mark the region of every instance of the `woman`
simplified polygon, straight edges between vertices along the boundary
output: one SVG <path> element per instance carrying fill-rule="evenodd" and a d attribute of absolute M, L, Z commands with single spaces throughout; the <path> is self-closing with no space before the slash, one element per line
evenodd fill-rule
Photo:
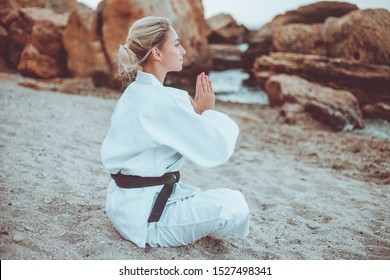
<path fill-rule="evenodd" d="M 218 236 L 246 237 L 249 230 L 249 211 L 244 198 L 240 192 L 227 189 L 214 189 L 203 191 L 196 187 L 179 182 L 179 171 L 186 158 L 203 168 L 217 166 L 227 161 L 233 153 L 239 130 L 235 122 L 224 114 L 214 110 L 215 100 L 211 82 L 204 73 L 198 75 L 196 83 L 196 93 L 193 99 L 184 91 L 162 85 L 168 71 L 181 71 L 185 52 L 176 33 L 167 19 L 159 17 L 145 17 L 135 22 L 130 29 L 125 44 L 120 46 L 117 58 L 119 76 L 129 84 L 117 104 L 111 119 L 111 126 L 103 142 L 101 153 L 102 163 L 109 171 L 113 179 L 108 186 L 106 205 L 106 213 L 116 229 L 124 238 L 133 242 L 141 248 L 148 244 L 153 247 L 162 246 L 178 246 L 187 244 L 206 236 Z"/>

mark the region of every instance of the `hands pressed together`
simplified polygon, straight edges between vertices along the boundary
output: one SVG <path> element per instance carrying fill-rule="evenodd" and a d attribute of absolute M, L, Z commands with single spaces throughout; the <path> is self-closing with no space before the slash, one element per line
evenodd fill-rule
<path fill-rule="evenodd" d="M 200 114 L 207 110 L 213 110 L 215 107 L 215 96 L 212 88 L 212 84 L 211 80 L 209 80 L 207 75 L 203 72 L 202 73 L 198 75 L 196 83 L 196 89 L 195 96 L 194 98 L 190 97 L 190 100 L 192 105 L 197 113 Z"/>

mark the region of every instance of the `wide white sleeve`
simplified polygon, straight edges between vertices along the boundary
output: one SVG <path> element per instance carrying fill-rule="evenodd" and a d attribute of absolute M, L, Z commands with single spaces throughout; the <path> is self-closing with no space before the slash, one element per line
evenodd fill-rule
<path fill-rule="evenodd" d="M 197 114 L 186 97 L 169 98 L 161 108 L 164 108 L 164 112 L 156 114 L 140 115 L 140 124 L 144 131 L 160 144 L 165 145 L 170 147 L 200 167 L 213 167 L 221 164 L 227 161 L 233 153 L 239 132 L 239 127 L 233 120 L 223 113 L 213 110 L 207 110 L 201 115 Z"/>

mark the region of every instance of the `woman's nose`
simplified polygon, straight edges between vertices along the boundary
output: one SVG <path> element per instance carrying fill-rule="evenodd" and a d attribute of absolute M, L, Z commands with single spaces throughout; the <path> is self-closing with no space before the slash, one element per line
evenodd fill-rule
<path fill-rule="evenodd" d="M 182 47 L 181 48 L 181 53 L 183 57 L 186 53 L 185 49 Z"/>

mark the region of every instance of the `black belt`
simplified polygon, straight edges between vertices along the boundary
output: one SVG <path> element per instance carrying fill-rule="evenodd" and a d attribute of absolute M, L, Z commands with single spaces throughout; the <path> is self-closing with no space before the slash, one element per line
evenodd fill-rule
<path fill-rule="evenodd" d="M 175 172 L 166 173 L 160 177 L 145 177 L 129 175 L 125 175 L 120 173 L 116 174 L 111 174 L 111 176 L 114 180 L 117 186 L 123 188 L 140 188 L 160 185 L 164 185 L 159 194 L 156 200 L 151 213 L 149 217 L 148 222 L 155 222 L 159 221 L 168 199 L 172 193 L 173 189 L 173 185 L 180 180 L 180 175 L 179 170 Z"/>

